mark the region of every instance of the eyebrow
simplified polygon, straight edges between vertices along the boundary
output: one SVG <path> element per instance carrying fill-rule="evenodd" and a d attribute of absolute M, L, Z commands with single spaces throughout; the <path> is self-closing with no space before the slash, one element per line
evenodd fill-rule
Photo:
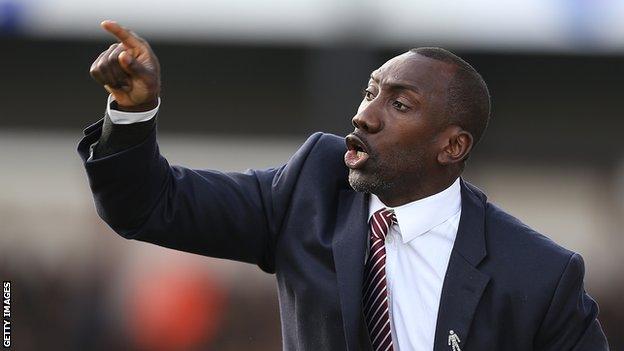
<path fill-rule="evenodd" d="M 400 81 L 391 80 L 383 85 L 387 87 L 391 90 L 409 90 L 414 92 L 418 94 L 420 94 L 420 89 L 416 86 L 412 84 L 406 82 Z M 374 72 L 370 74 L 370 79 L 374 81 L 375 83 L 379 84 L 379 79 L 375 77 Z"/>

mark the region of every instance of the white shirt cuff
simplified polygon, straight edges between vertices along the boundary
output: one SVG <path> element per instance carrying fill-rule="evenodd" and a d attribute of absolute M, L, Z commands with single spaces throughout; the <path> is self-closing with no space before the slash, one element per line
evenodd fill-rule
<path fill-rule="evenodd" d="M 113 124 L 131 124 L 145 121 L 149 120 L 157 114 L 161 101 L 159 96 L 158 103 L 157 107 L 151 110 L 143 112 L 127 112 L 111 109 L 111 103 L 115 101 L 112 95 L 109 95 L 106 110 Z"/>

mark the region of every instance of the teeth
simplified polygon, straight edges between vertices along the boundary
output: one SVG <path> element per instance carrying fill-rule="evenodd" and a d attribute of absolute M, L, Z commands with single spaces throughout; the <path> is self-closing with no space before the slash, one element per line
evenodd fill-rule
<path fill-rule="evenodd" d="M 357 151 L 357 156 L 360 157 L 364 156 L 365 154 L 365 152 L 361 151 Z"/>

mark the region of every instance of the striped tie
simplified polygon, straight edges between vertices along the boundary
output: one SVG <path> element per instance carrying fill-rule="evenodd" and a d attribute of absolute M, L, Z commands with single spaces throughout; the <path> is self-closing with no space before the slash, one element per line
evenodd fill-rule
<path fill-rule="evenodd" d="M 386 252 L 385 247 L 385 238 L 391 225 L 397 223 L 394 211 L 384 208 L 374 213 L 370 221 L 371 232 L 370 241 L 370 253 L 366 263 L 365 276 L 363 287 L 363 309 L 365 318 L 374 351 L 382 351 L 393 350 L 389 314 L 385 267 Z"/>

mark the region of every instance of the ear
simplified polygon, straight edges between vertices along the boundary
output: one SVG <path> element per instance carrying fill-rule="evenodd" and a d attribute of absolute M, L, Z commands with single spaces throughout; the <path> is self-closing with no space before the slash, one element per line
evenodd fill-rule
<path fill-rule="evenodd" d="M 441 148 L 437 158 L 439 164 L 445 166 L 461 162 L 467 158 L 473 146 L 473 136 L 467 131 L 458 126 L 452 125 L 445 130 L 440 135 Z"/>

